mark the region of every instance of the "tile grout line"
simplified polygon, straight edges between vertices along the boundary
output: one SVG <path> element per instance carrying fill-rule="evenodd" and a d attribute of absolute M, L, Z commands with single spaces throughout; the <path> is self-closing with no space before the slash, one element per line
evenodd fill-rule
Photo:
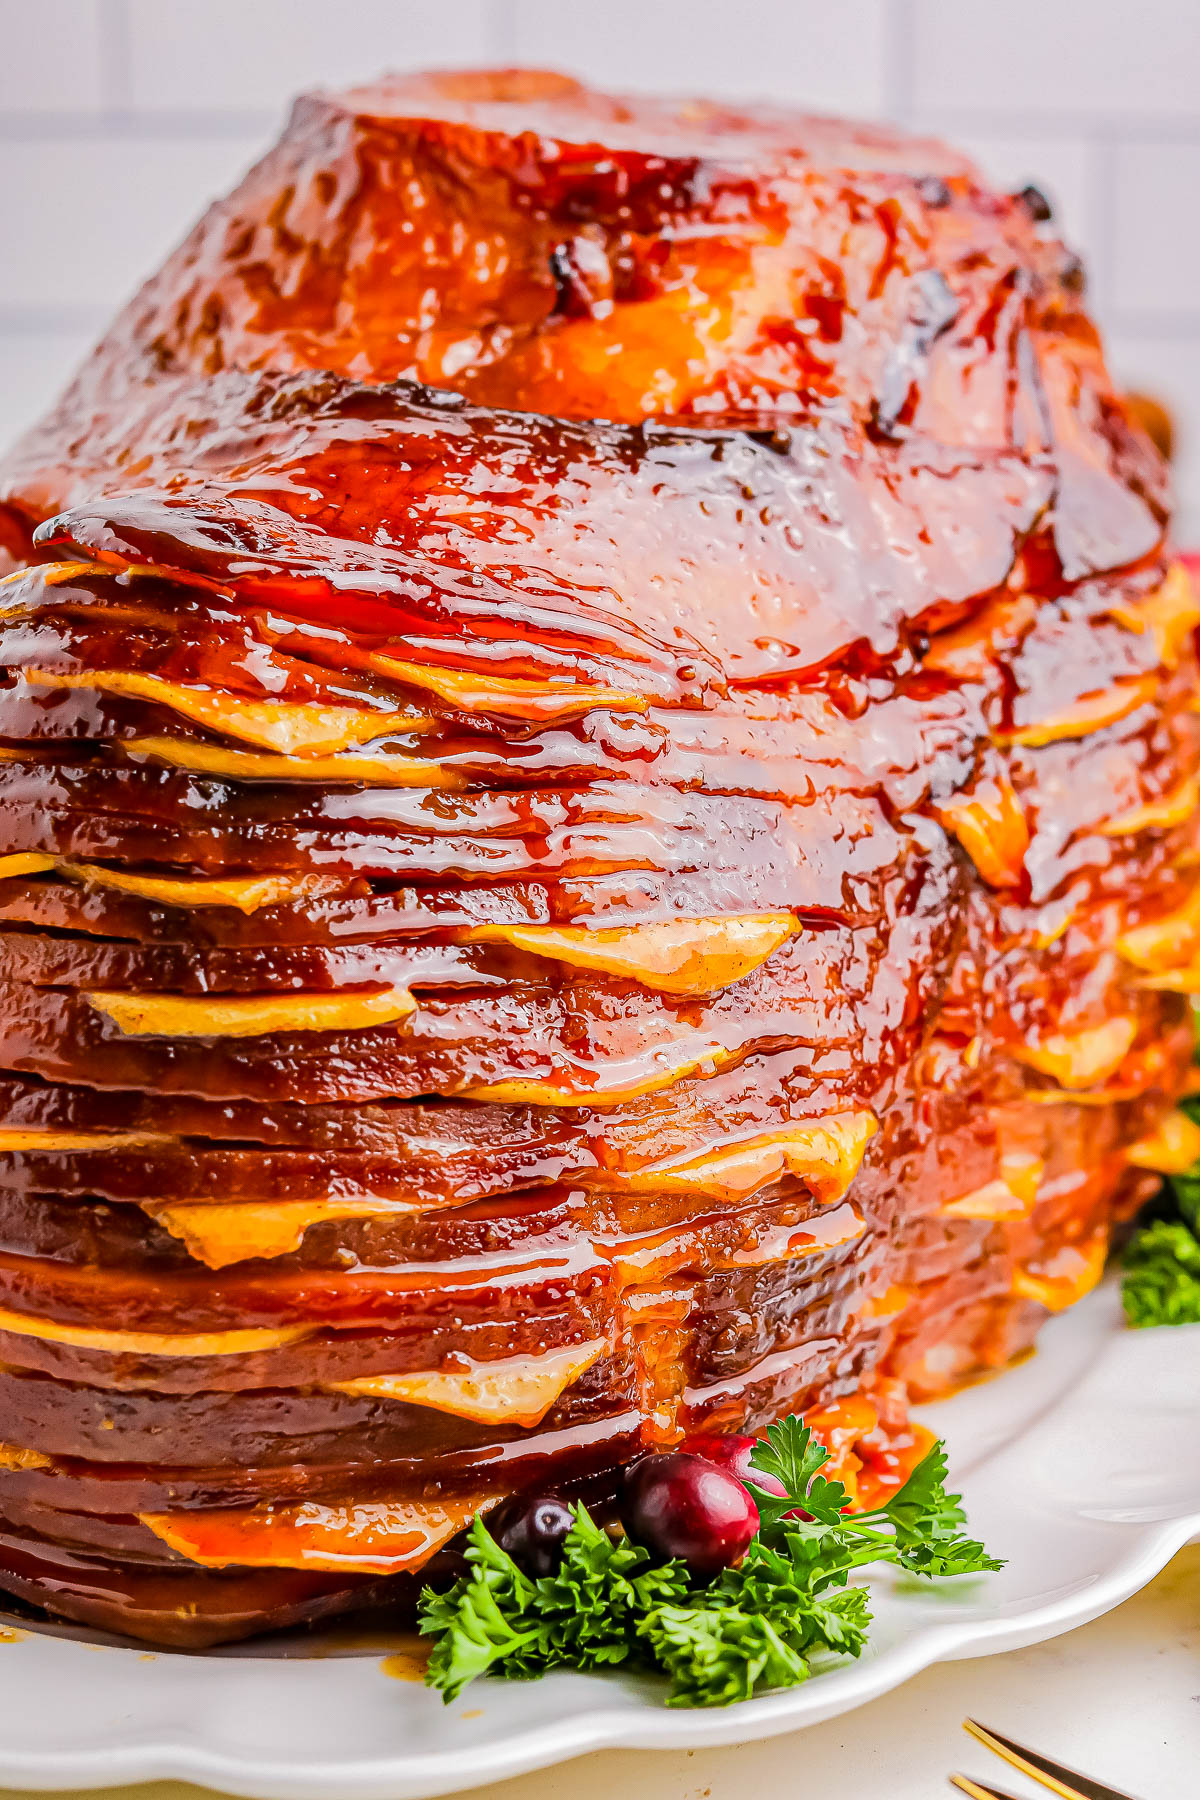
<path fill-rule="evenodd" d="M 70 334 L 101 329 L 111 316 L 112 309 L 102 304 L 48 304 L 40 306 L 11 306 L 0 302 L 0 335 L 13 338 L 44 334 Z"/>
<path fill-rule="evenodd" d="M 1113 314 L 1115 301 L 1117 236 L 1113 185 L 1115 170 L 1114 145 L 1109 135 L 1094 133 L 1087 139 L 1086 200 L 1089 273 L 1095 271 L 1093 302 L 1103 323 L 1107 325 Z"/>
<path fill-rule="evenodd" d="M 267 111 L 219 111 L 190 113 L 185 111 L 121 111 L 116 109 L 97 115 L 46 113 L 22 115 L 10 113 L 0 115 L 0 141 L 8 143 L 41 143 L 138 140 L 207 142 L 265 132 L 278 123 L 278 113 Z"/>
<path fill-rule="evenodd" d="M 1074 139 L 1085 133 L 1102 133 L 1105 137 L 1170 144 L 1200 142 L 1200 118 L 1194 113 L 1171 117 L 1153 114 L 1123 114 L 1100 109 L 1073 114 L 1018 108 L 1006 109 L 924 104 L 920 109 L 922 119 L 948 131 L 958 130 L 981 135 Z"/>

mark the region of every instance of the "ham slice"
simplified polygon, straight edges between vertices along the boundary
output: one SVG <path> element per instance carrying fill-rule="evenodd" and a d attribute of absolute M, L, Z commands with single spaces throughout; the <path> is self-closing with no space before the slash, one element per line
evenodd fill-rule
<path fill-rule="evenodd" d="M 468 1520 L 510 1492 L 562 1490 L 606 1504 L 629 1460 L 698 1431 L 757 1430 L 787 1410 L 808 1416 L 861 1504 L 878 1504 L 922 1449 L 905 1405 L 1003 1364 L 1100 1278 L 1113 1227 L 1198 1147 L 1181 1113 L 1200 981 L 1198 595 L 1168 543 L 1163 467 L 1111 384 L 1070 255 L 1026 208 L 941 144 L 784 110 L 601 95 L 553 75 L 455 72 L 304 98 L 276 147 L 198 225 L 119 317 L 56 406 L 0 463 L 0 549 L 18 565 L 0 593 L 0 1517 L 0 1587 L 64 1617 L 192 1647 L 377 1604 L 402 1617 L 422 1582 L 448 1579 Z"/>

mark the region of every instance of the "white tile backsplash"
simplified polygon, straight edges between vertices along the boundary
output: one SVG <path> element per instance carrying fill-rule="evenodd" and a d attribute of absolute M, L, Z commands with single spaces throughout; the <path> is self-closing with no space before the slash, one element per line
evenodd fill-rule
<path fill-rule="evenodd" d="M 102 0 L 0 0 L 0 117 L 45 113 L 95 114 L 104 106 L 106 60 L 102 38 Z"/>
<path fill-rule="evenodd" d="M 158 141 L 141 138 L 73 138 L 62 141 L 0 142 L 0 242 L 5 248 L 0 308 L 38 317 L 43 311 L 112 311 L 163 258 L 214 194 L 230 187 L 263 146 L 258 138 L 222 137 Z"/>
<path fill-rule="evenodd" d="M 1200 542 L 1200 0 L 892 0 L 584 0 L 183 0 L 0 0 L 0 437 L 49 401 L 72 360 L 120 301 L 273 134 L 286 101 L 300 89 L 366 78 L 384 69 L 517 62 L 566 68 L 613 87 L 748 97 L 764 94 L 816 109 L 894 117 L 963 145 L 1005 188 L 1035 180 L 1056 200 L 1059 230 L 1089 261 L 1093 299 L 1121 378 L 1160 390 L 1180 421 L 1179 486 Z"/>
<path fill-rule="evenodd" d="M 1118 309 L 1150 318 L 1162 316 L 1193 321 L 1200 332 L 1200 141 L 1190 144 L 1134 143 L 1119 145 L 1114 154 L 1113 197 L 1116 237 L 1121 253 L 1114 272 L 1114 302 Z"/>
<path fill-rule="evenodd" d="M 66 384 L 100 332 L 88 325 L 47 330 L 0 331 L 0 445 L 4 446 L 35 421 Z"/>
<path fill-rule="evenodd" d="M 1051 121 L 1086 118 L 1196 121 L 1200 8 L 1191 0 L 1010 0 L 912 0 L 914 97 L 921 109 L 949 109 L 961 116 L 973 111 L 1042 116 Z"/>
<path fill-rule="evenodd" d="M 436 4 L 377 0 L 225 0 L 127 0 L 130 38 L 129 80 L 134 107 L 148 111 L 230 109 L 279 113 L 303 87 L 349 84 L 386 69 L 478 65 L 496 56 L 494 24 L 499 17 L 487 0 L 436 0 Z"/>
<path fill-rule="evenodd" d="M 564 4 L 564 0 L 514 0 L 514 54 L 516 61 L 560 67 L 616 89 L 753 97 L 771 95 L 820 111 L 878 114 L 886 108 L 886 0 L 809 0 L 743 0 L 736 7 L 723 0 L 608 0 L 603 4 Z"/>

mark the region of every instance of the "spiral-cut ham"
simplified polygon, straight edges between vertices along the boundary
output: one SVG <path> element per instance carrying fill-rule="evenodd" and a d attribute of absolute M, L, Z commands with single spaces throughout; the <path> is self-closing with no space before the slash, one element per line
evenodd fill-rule
<path fill-rule="evenodd" d="M 0 742 L 0 1587 L 57 1613 L 164 1643 L 200 1645 L 366 1606 L 409 1606 L 417 1582 L 452 1570 L 463 1523 L 513 1490 L 553 1487 L 605 1503 L 623 1463 L 694 1430 L 752 1429 L 801 1409 L 864 1497 L 901 1478 L 920 1439 L 904 1406 L 1006 1362 L 1099 1278 L 1113 1227 L 1198 1147 L 1175 1103 L 1189 1062 L 1188 994 L 1200 989 L 1195 594 L 1167 549 L 1161 464 L 1109 384 L 1074 260 L 1025 210 L 935 143 L 778 112 L 606 98 L 555 77 L 511 74 L 401 81 L 300 101 L 284 138 L 135 298 L 60 402 L 3 465 Z"/>

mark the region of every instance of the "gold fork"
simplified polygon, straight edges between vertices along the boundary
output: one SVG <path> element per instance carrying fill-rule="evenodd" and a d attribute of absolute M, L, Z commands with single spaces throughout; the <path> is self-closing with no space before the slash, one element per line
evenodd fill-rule
<path fill-rule="evenodd" d="M 1070 1769 L 968 1719 L 963 1722 L 965 1730 L 1019 1772 L 1028 1776 L 1063 1800 L 1134 1800 L 1131 1796 Z M 950 1777 L 951 1783 L 972 1800 L 1018 1800 L 1010 1792 L 978 1782 L 956 1773 Z"/>

